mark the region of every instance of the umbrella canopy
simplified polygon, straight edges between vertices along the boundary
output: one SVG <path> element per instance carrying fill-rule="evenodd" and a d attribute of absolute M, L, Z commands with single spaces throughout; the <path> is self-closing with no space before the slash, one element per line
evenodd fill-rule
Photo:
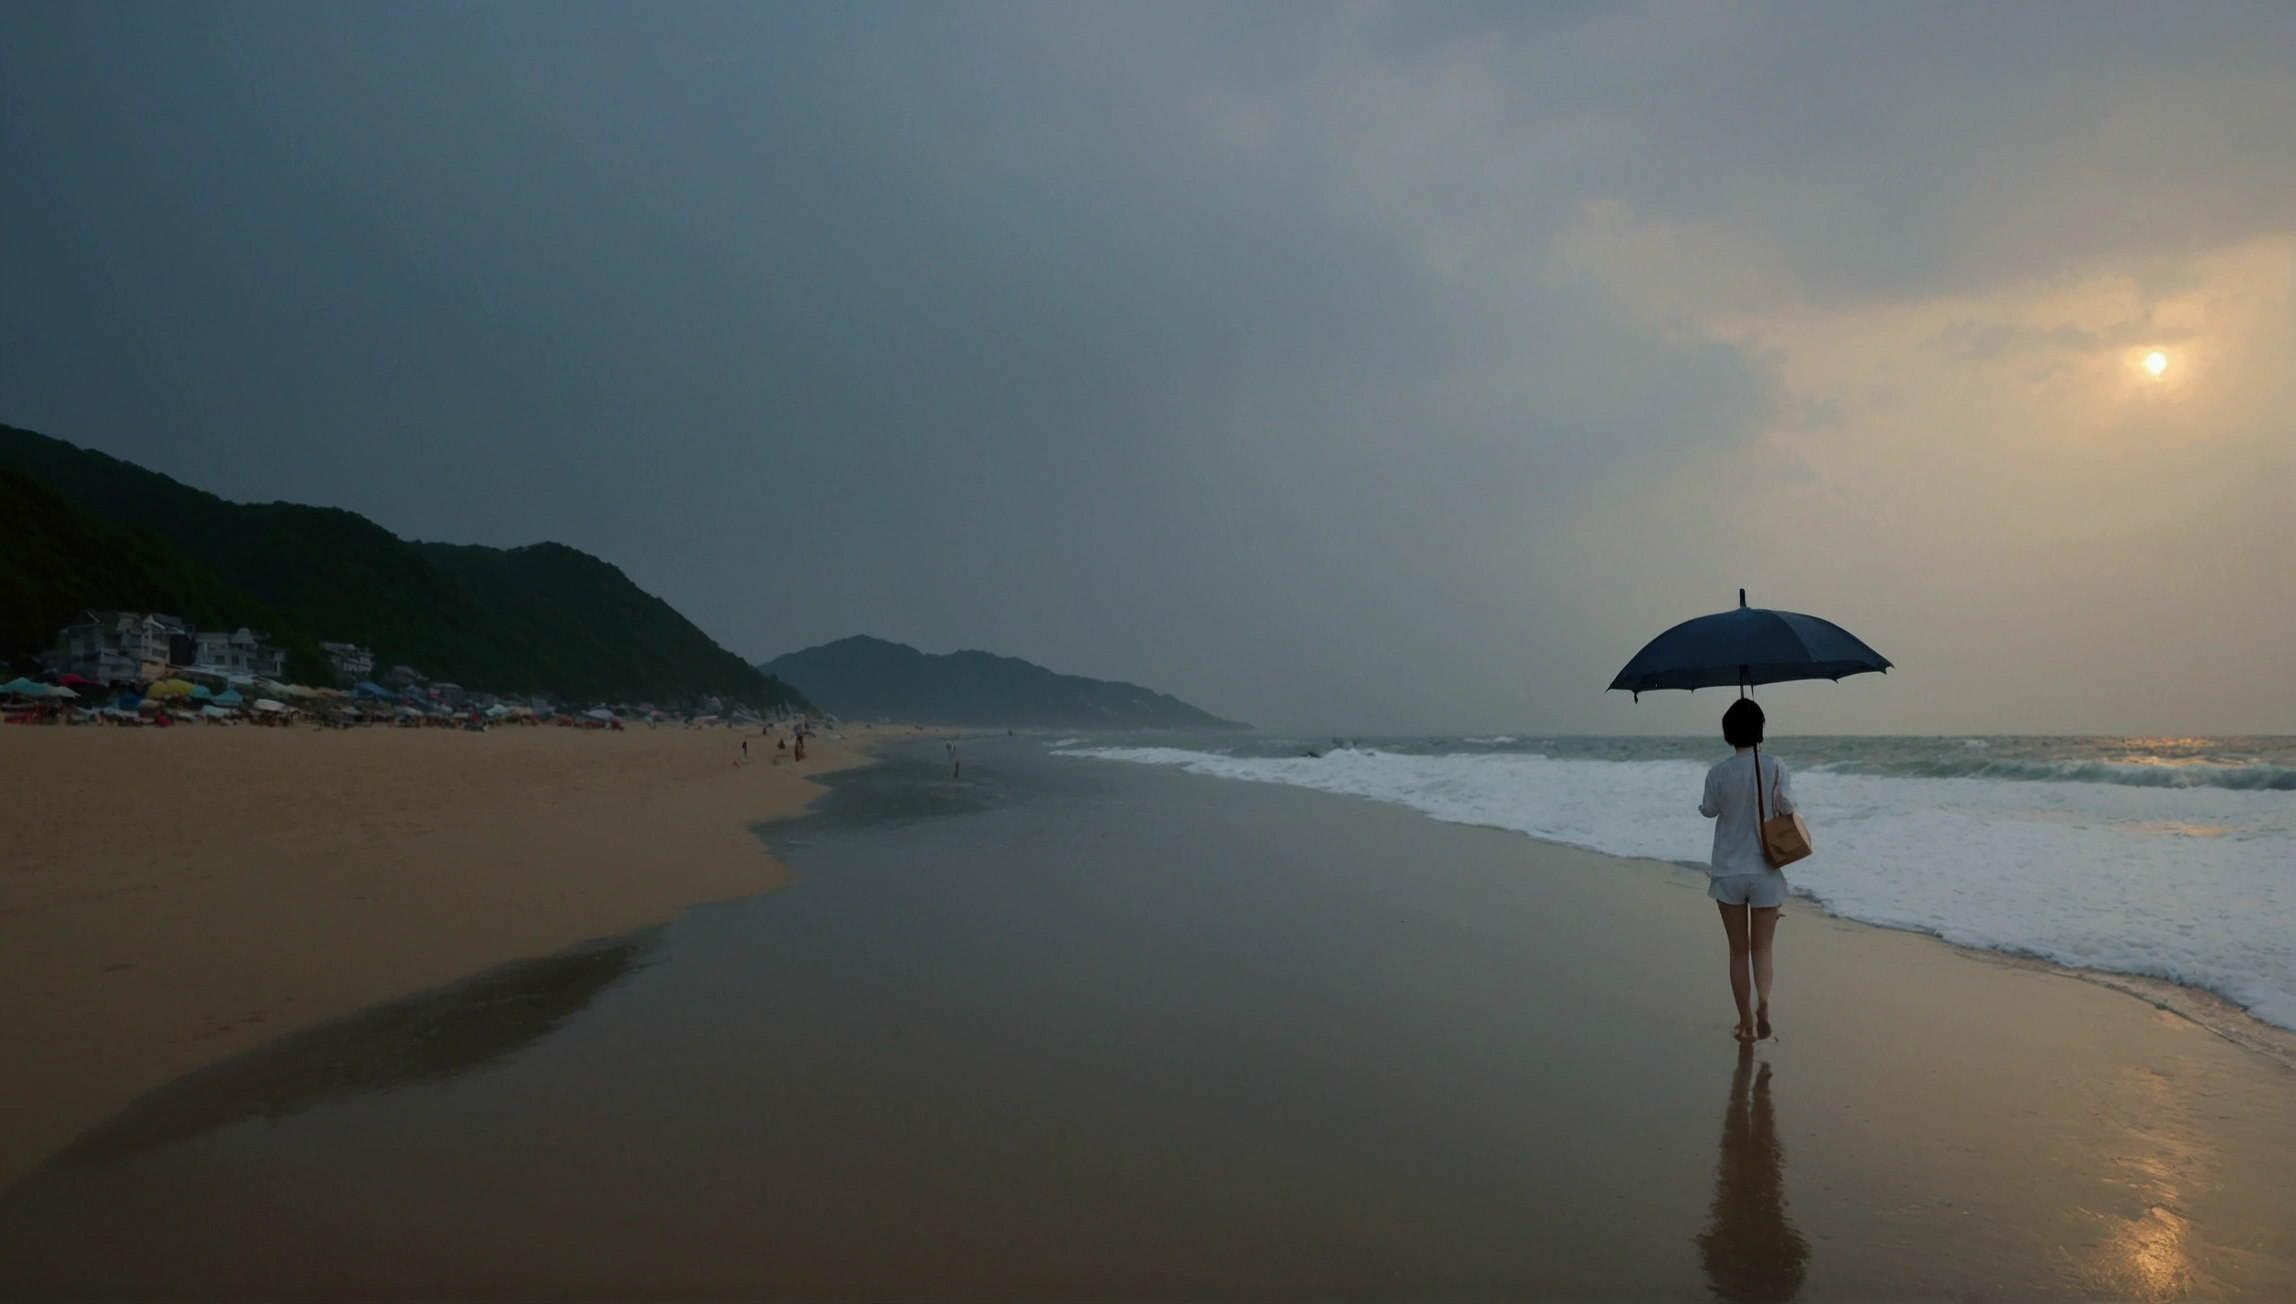
<path fill-rule="evenodd" d="M 0 694 L 6 694 L 30 697 L 46 697 L 50 691 L 48 686 L 24 677 L 19 677 L 0 685 Z"/>
<path fill-rule="evenodd" d="M 1634 693 L 1662 689 L 1744 686 L 1804 679 L 1838 680 L 1853 674 L 1887 671 L 1893 663 L 1838 626 L 1805 614 L 1747 607 L 1743 589 L 1737 609 L 1680 623 L 1652 640 L 1622 669 L 1609 688 Z"/>
<path fill-rule="evenodd" d="M 227 707 L 236 706 L 244 702 L 244 697 L 234 689 L 227 689 L 223 692 L 216 695 L 213 699 L 214 704 Z"/>
<path fill-rule="evenodd" d="M 145 692 L 146 698 L 160 698 L 190 695 L 195 687 L 189 682 L 179 679 L 170 678 L 153 683 Z"/>
<path fill-rule="evenodd" d="M 57 682 L 63 685 L 77 688 L 82 687 L 92 686 L 91 681 L 73 673 L 66 673 L 58 676 Z"/>
<path fill-rule="evenodd" d="M 76 699 L 81 695 L 68 687 L 60 685 L 54 685 L 46 688 L 46 696 L 56 698 Z"/>
<path fill-rule="evenodd" d="M 584 712 L 588 717 L 600 720 L 608 720 L 612 718 L 613 714 L 610 710 L 600 707 Z"/>
<path fill-rule="evenodd" d="M 254 708 L 258 711 L 269 713 L 285 712 L 288 708 L 282 703 L 273 699 L 261 698 L 254 703 Z"/>

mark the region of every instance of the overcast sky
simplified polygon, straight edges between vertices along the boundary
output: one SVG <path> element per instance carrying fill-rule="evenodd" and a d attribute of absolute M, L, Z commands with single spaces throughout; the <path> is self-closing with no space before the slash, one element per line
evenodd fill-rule
<path fill-rule="evenodd" d="M 108 451 L 234 498 L 343 505 L 407 537 L 511 545 L 552 538 L 603 556 L 753 659 L 864 631 L 938 651 L 981 646 L 1077 673 L 1140 681 L 1269 729 L 1706 732 L 1724 696 L 1603 694 L 1611 674 L 1661 628 L 1751 598 L 1837 620 L 1901 663 L 1890 676 L 1765 689 L 1777 732 L 2296 732 L 2296 6 L 2064 5 L 537 5 L 0 5 L 0 419 Z"/>

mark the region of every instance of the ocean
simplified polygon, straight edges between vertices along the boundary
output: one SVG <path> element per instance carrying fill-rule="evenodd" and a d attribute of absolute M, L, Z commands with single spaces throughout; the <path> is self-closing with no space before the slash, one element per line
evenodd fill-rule
<path fill-rule="evenodd" d="M 2296 737 L 1782 737 L 1764 747 L 1787 764 L 1817 852 L 1787 872 L 1795 891 L 1841 917 L 1931 933 L 1957 945 L 2166 980 L 2218 993 L 2267 1023 L 2296 1030 Z M 1403 805 L 1442 821 L 1495 827 L 1606 853 L 1705 867 L 1712 827 L 1696 810 L 1705 768 L 1728 752 L 1718 739 L 1492 736 L 1357 739 L 1209 736 L 1150 746 L 1079 736 L 1052 742 L 1056 754 L 1181 768 L 1223 778 L 1293 785 Z"/>

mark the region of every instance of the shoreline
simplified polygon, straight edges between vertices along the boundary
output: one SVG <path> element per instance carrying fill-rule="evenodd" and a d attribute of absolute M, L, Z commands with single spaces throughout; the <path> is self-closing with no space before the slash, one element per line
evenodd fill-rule
<path fill-rule="evenodd" d="M 2239 1046 L 2296 1070 L 2296 1030 L 2256 1014 L 2238 999 L 2211 986 L 2120 969 L 2069 962 L 2041 950 L 2020 948 L 2017 938 L 1968 940 L 1948 934 L 1955 924 L 1871 916 L 1865 912 L 1838 909 L 1817 886 L 1795 880 L 1791 894 L 1828 918 L 1881 930 L 1928 936 L 1957 951 L 2094 983 L 2182 1017 Z M 1080 758 L 1159 767 L 1170 766 L 1231 782 L 1263 783 L 1352 797 L 1397 807 L 1434 822 L 1488 828 L 1546 844 L 1622 860 L 1646 862 L 1704 880 L 1704 863 L 1630 846 L 1612 846 L 1543 833 L 1525 815 L 1475 808 L 1487 794 L 1474 793 L 1459 810 L 1460 799 L 1425 797 L 1409 787 L 1390 792 L 1361 782 L 1282 773 L 1300 763 L 1287 756 L 1233 758 L 1224 753 L 1203 753 L 1184 748 L 1093 745 L 1067 753 Z"/>
<path fill-rule="evenodd" d="M 1927 938 L 1966 958 L 2092 984 L 2133 998 L 2161 1012 L 2176 1016 L 2234 1045 L 2296 1071 L 2296 1032 L 2261 1019 L 2229 998 L 2210 989 L 2156 977 L 2107 969 L 2068 965 L 2045 957 L 1960 943 L 1928 928 L 1880 923 L 1831 910 L 1822 899 L 1799 887 L 1790 887 L 1790 900 L 1808 905 L 1829 921 L 1887 933 Z M 1525 837 L 1532 841 L 1632 863 L 1644 863 L 1703 878 L 1705 867 L 1685 862 L 1629 857 L 1494 826 L 1482 826 Z"/>
<path fill-rule="evenodd" d="M 2138 1000 L 2156 1010 L 2180 1018 L 2233 1045 L 2296 1072 L 2296 1032 L 2262 1020 L 2232 1000 L 2209 989 L 2146 975 L 2068 965 L 2042 957 L 1956 942 L 1931 929 L 1880 923 L 1833 911 L 1821 899 L 1799 887 L 1789 888 L 1789 900 L 1808 906 L 1828 921 L 1883 933 L 1928 939 L 1963 957 L 2021 971 L 2045 974 L 2098 986 Z M 1494 825 L 1466 825 L 1519 836 L 1540 844 L 1627 863 L 1657 866 L 1675 875 L 1705 877 L 1705 867 L 1685 862 L 1626 856 Z M 1441 823 L 1451 823 L 1403 805 L 1414 814 Z M 1375 798 L 1359 798 L 1381 804 L 1402 806 Z"/>
<path fill-rule="evenodd" d="M 21 808 L 0 863 L 0 1039 L 14 1068 L 0 1088 L 0 1189 L 149 1091 L 286 1034 L 507 964 L 674 919 L 694 905 L 772 892 L 795 879 L 752 832 L 754 824 L 796 812 L 826 790 L 811 777 L 867 763 L 877 742 L 922 731 L 854 727 L 842 741 L 816 736 L 802 768 L 732 728 L 587 730 L 191 729 L 173 731 L 15 728 L 0 731 L 0 785 Z M 745 736 L 754 759 L 737 764 Z"/>
<path fill-rule="evenodd" d="M 1971 959 L 2088 983 L 2132 997 L 2159 1011 L 2181 1018 L 2224 1040 L 2296 1071 L 2296 1032 L 2259 1018 L 2226 996 L 2210 989 L 2147 975 L 2065 964 L 2045 957 L 1966 944 L 1952 940 L 1929 928 L 1880 923 L 1831 910 L 1822 899 L 1800 887 L 1789 887 L 1789 900 L 1810 906 L 1828 920 L 1856 927 L 1926 938 Z M 1478 825 L 1540 843 L 1632 863 L 1647 864 L 1703 878 L 1706 868 L 1695 863 L 1625 856 L 1493 825 Z"/>

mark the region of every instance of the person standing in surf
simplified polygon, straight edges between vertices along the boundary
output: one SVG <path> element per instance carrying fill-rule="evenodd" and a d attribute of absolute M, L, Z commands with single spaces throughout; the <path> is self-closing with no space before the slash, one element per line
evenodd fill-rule
<path fill-rule="evenodd" d="M 1710 862 L 1710 895 L 1718 904 L 1729 947 L 1729 979 L 1739 1018 L 1733 1034 L 1746 1043 L 1772 1036 L 1769 1005 L 1773 976 L 1773 940 L 1788 886 L 1782 872 L 1769 861 L 1760 836 L 1762 815 L 1792 814 L 1796 810 L 1785 766 L 1774 757 L 1759 755 L 1766 715 L 1754 700 L 1741 698 L 1728 708 L 1721 719 L 1724 738 L 1736 751 L 1712 767 L 1706 777 L 1700 812 L 1716 822 Z"/>

